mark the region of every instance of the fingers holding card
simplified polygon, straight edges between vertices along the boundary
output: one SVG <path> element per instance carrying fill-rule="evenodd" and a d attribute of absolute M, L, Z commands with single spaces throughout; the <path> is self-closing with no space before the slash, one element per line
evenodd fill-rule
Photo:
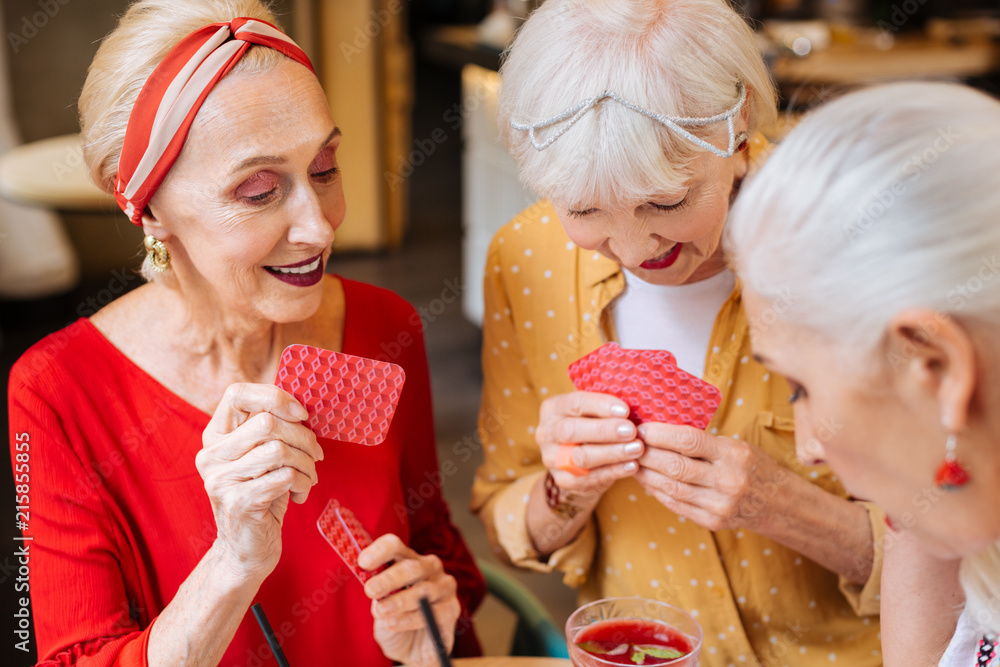
<path fill-rule="evenodd" d="M 692 426 L 704 430 L 710 422 L 721 401 L 721 394 L 717 388 L 679 368 L 673 355 L 669 351 L 623 349 L 617 343 L 609 342 L 570 365 L 568 374 L 578 390 L 613 395 L 625 401 L 631 410 L 629 418 L 637 424 L 653 422 Z"/>

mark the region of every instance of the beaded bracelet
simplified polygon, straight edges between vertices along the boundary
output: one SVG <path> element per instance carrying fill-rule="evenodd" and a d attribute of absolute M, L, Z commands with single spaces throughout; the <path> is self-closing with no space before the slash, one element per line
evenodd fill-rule
<path fill-rule="evenodd" d="M 557 515 L 561 518 L 571 520 L 577 516 L 582 510 L 582 508 L 572 503 L 575 497 L 571 494 L 562 495 L 562 491 L 555 481 L 551 473 L 547 473 L 545 479 L 544 483 L 547 506 Z"/>

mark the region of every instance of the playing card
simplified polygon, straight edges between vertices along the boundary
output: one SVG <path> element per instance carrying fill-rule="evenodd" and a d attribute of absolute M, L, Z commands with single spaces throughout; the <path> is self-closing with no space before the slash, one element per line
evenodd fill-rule
<path fill-rule="evenodd" d="M 343 506 L 335 499 L 330 499 L 317 522 L 320 532 L 356 577 L 362 585 L 385 568 L 383 567 L 375 571 L 367 571 L 358 566 L 358 556 L 373 540 L 353 513 L 347 508 Z"/>
<path fill-rule="evenodd" d="M 667 351 L 649 350 L 626 350 L 615 343 L 609 342 L 569 366 L 569 376 L 578 390 L 614 395 L 627 403 L 631 411 L 629 417 L 634 423 L 656 422 L 692 426 L 703 430 L 707 427 L 720 403 L 721 397 L 719 390 L 710 384 L 678 368 L 674 356 Z"/>
<path fill-rule="evenodd" d="M 304 405 L 310 416 L 306 423 L 319 438 L 345 441 L 369 446 L 380 444 L 387 435 L 405 379 L 403 368 L 395 364 L 341 353 L 310 346 L 296 344 L 289 346 L 283 351 L 275 384 L 290 393 Z"/>
<path fill-rule="evenodd" d="M 658 372 L 662 374 L 664 365 L 676 367 L 676 360 L 669 351 L 624 349 L 614 342 L 609 342 L 571 364 L 568 370 L 570 377 L 578 390 L 595 391 L 591 389 L 583 389 L 597 383 L 606 383 L 613 381 L 623 385 L 629 381 L 632 373 L 639 373 L 649 375 Z"/>

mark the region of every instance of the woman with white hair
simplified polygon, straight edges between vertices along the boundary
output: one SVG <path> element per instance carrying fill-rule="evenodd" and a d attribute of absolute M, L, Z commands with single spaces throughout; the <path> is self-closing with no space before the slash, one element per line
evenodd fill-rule
<path fill-rule="evenodd" d="M 955 84 L 909 83 L 875 88 L 848 95 L 815 112 L 789 135 L 741 197 L 730 222 L 728 245 L 743 283 L 748 313 L 771 323 L 753 331 L 756 356 L 795 386 L 795 414 L 800 457 L 807 462 L 828 461 L 851 492 L 878 502 L 895 528 L 887 535 L 883 585 L 883 622 L 886 665 L 933 665 L 955 633 L 941 664 L 962 667 L 995 665 L 1000 615 L 1000 335 L 1000 193 L 995 180 L 1000 164 L 1000 101 Z M 835 431 L 818 428 L 826 420 L 839 424 Z M 778 300 L 792 302 L 778 311 Z"/>
<path fill-rule="evenodd" d="M 425 487 L 438 473 L 426 357 L 419 319 L 410 304 L 384 290 L 325 274 L 335 232 L 345 218 L 345 199 L 336 156 L 342 138 L 307 56 L 275 26 L 273 14 L 257 0 L 141 0 L 131 6 L 96 54 L 80 99 L 85 158 L 96 183 L 113 193 L 128 217 L 146 233 L 148 284 L 36 344 L 15 364 L 10 377 L 11 452 L 24 515 L 34 636 L 43 665 L 272 665 L 275 659 L 249 608 L 260 603 L 290 664 L 437 665 L 437 651 L 419 604 L 428 598 L 446 647 L 466 656 L 479 652 L 470 619 L 485 586 L 436 486 Z M 368 358 L 404 334 L 413 343 L 393 359 L 408 376 L 386 439 L 376 447 L 316 438 L 302 403 L 273 384 L 284 347 L 295 342 Z M 316 523 L 332 498 L 351 510 L 377 540 L 358 554 L 359 580 L 323 539 Z M 409 506 L 406 492 L 420 487 L 421 504 Z"/>
<path fill-rule="evenodd" d="M 486 263 L 483 365 L 485 377 L 480 422 L 486 460 L 477 473 L 472 501 L 499 554 L 518 566 L 544 571 L 560 570 L 584 600 L 636 594 L 676 604 L 694 614 L 705 630 L 704 664 L 880 665 L 878 609 L 883 516 L 874 506 L 850 500 L 827 466 L 803 466 L 796 461 L 789 385 L 750 358 L 749 328 L 738 282 L 725 265 L 719 243 L 730 206 L 752 163 L 766 148 L 755 133 L 775 118 L 775 95 L 751 29 L 723 0 L 548 0 L 523 26 L 503 63 L 499 108 L 501 135 L 521 168 L 522 179 L 544 198 L 497 232 Z M 566 367 L 609 340 L 628 348 L 670 350 L 681 368 L 719 387 L 723 401 L 707 431 L 658 423 L 632 424 L 626 404 L 608 395 L 573 391 Z"/>

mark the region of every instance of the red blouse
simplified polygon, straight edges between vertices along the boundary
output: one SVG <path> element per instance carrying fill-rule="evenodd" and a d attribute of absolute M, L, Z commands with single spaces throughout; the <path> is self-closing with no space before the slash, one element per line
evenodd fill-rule
<path fill-rule="evenodd" d="M 9 396 L 12 458 L 17 434 L 28 434 L 30 457 L 29 523 L 30 593 L 39 658 L 45 665 L 145 665 L 149 628 L 217 536 L 212 510 L 194 461 L 210 416 L 178 397 L 129 360 L 85 318 L 33 345 L 11 370 Z M 315 664 L 319 656 L 338 656 L 337 664 L 368 666 L 390 665 L 373 639 L 370 605 L 360 585 L 319 533 L 315 522 L 331 496 L 353 510 L 373 536 L 395 532 L 417 552 L 439 554 L 448 572 L 457 578 L 463 610 L 461 629 L 484 595 L 484 582 L 442 499 L 433 425 L 429 378 L 420 318 L 410 305 L 389 291 L 342 278 L 346 300 L 344 353 L 391 360 L 405 368 L 406 381 L 388 437 L 380 446 L 369 447 L 341 442 L 317 466 L 319 480 L 304 505 L 291 504 L 284 519 L 282 559 L 257 594 L 292 666 Z M 249 667 L 276 664 L 251 612 L 247 612 L 220 665 Z M 471 629 L 457 639 L 455 655 L 477 655 L 479 645 Z"/>

